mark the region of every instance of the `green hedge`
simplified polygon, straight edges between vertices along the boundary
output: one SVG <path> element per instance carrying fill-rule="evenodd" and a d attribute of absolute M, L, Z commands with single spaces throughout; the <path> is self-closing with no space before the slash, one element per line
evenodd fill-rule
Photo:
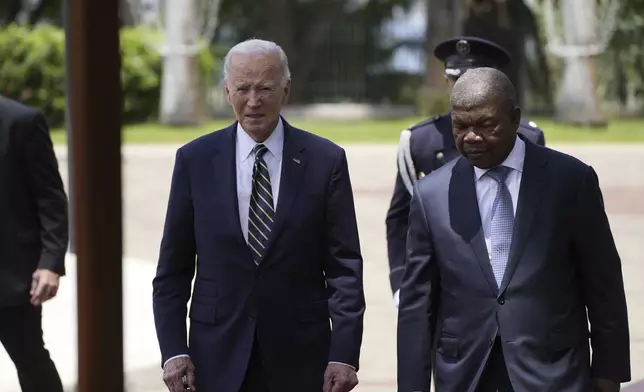
<path fill-rule="evenodd" d="M 59 126 L 64 122 L 66 101 L 65 94 L 64 31 L 57 27 L 48 25 L 40 25 L 33 27 L 18 25 L 11 25 L 0 30 L 0 94 L 12 98 L 39 109 L 44 113 L 52 126 Z M 161 41 L 158 33 L 147 28 L 137 27 L 121 29 L 122 77 L 122 83 L 124 103 L 124 122 L 134 122 L 148 120 L 157 116 L 159 102 L 162 71 L 162 58 L 157 49 Z M 209 49 L 204 49 L 199 56 L 199 62 L 202 84 L 210 84 L 215 74 L 218 62 Z"/>

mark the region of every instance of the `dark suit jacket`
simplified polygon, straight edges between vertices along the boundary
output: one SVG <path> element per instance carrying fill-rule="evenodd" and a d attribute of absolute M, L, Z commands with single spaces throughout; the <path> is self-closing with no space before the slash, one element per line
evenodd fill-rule
<path fill-rule="evenodd" d="M 189 353 L 196 368 L 197 389 L 202 391 L 237 392 L 242 382 L 256 332 L 268 378 L 273 390 L 297 392 L 321 390 L 324 370 L 330 360 L 345 363 L 357 368 L 361 344 L 365 305 L 362 281 L 362 262 L 351 186 L 344 149 L 327 140 L 290 126 L 284 121 L 285 136 L 280 190 L 274 227 L 265 257 L 257 268 L 240 229 L 236 184 L 235 139 L 237 124 L 197 139 L 178 150 L 177 154 L 157 272 L 153 285 L 155 322 L 163 360 L 179 354 Z M 191 294 L 191 281 L 195 272 L 196 255 L 196 278 L 191 302 L 189 344 L 186 345 L 186 304 Z"/>
<path fill-rule="evenodd" d="M 398 392 L 430 391 L 430 347 L 434 334 L 438 335 L 436 366 L 436 392 L 457 392 L 474 391 L 495 337 L 500 336 L 510 379 L 516 391 L 588 392 L 591 377 L 606 378 L 622 382 L 630 380 L 629 331 L 620 259 L 609 226 L 596 174 L 592 168 L 569 156 L 526 142 L 526 154 L 509 260 L 500 290 L 496 286 L 485 243 L 478 208 L 472 166 L 463 158 L 454 160 L 417 183 L 411 204 L 407 262 L 401 288 L 398 324 Z M 589 337 L 593 348 L 592 367 L 590 363 Z"/>
<path fill-rule="evenodd" d="M 48 269 L 63 275 L 65 271 L 64 262 L 68 244 L 68 230 L 67 199 L 58 169 L 58 165 L 45 119 L 35 110 L 0 96 L 0 306 L 16 305 L 28 303 L 33 272 L 38 268 Z"/>
<path fill-rule="evenodd" d="M 454 159 L 460 156 L 455 144 L 452 132 L 451 113 L 431 118 L 409 128 L 412 133 L 410 142 L 412 159 L 418 175 L 421 172 L 426 175 Z M 394 190 L 386 219 L 388 258 L 390 270 L 390 282 L 393 293 L 399 289 L 404 269 L 405 255 L 405 246 L 407 234 L 409 209 L 411 197 L 402 180 L 400 172 L 397 172 Z M 519 126 L 518 133 L 524 136 L 528 140 L 539 145 L 545 146 L 544 132 L 529 120 L 522 119 Z"/>

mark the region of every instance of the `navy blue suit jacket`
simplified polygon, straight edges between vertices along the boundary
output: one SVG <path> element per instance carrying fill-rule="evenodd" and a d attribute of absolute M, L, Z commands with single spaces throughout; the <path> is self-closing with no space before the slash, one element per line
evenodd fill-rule
<path fill-rule="evenodd" d="M 154 317 L 163 361 L 178 354 L 190 354 L 196 369 L 197 389 L 202 391 L 237 392 L 241 386 L 256 336 L 264 361 L 267 379 L 274 390 L 297 392 L 322 389 L 324 371 L 329 361 L 342 362 L 358 368 L 365 306 L 362 276 L 362 262 L 352 192 L 345 151 L 334 143 L 289 125 L 284 121 L 285 136 L 280 189 L 275 221 L 265 258 L 256 266 L 243 236 L 239 221 L 236 179 L 236 123 L 227 128 L 201 137 L 179 149 L 177 153 L 157 271 L 153 284 Z M 186 325 L 187 303 L 191 295 L 189 343 Z M 197 269 L 193 291 L 190 285 Z"/>

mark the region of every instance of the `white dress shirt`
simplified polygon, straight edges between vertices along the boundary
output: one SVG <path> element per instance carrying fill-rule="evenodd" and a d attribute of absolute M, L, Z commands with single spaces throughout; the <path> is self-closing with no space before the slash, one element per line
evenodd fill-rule
<path fill-rule="evenodd" d="M 236 177 L 238 202 L 240 222 L 244 238 L 248 242 L 248 220 L 252 187 L 252 179 L 255 156 L 254 149 L 257 144 L 242 128 L 238 122 L 236 136 Z M 284 129 L 282 119 L 280 118 L 277 126 L 270 136 L 263 143 L 268 150 L 263 156 L 268 168 L 271 185 L 271 192 L 273 197 L 274 211 L 277 212 L 277 208 L 281 175 L 284 140 Z M 182 354 L 172 357 L 165 361 L 164 366 L 170 361 L 176 358 L 183 357 L 190 357 L 186 354 Z M 353 366 L 338 362 L 329 362 L 341 364 L 355 369 Z"/>
<path fill-rule="evenodd" d="M 474 176 L 477 198 L 484 235 L 489 258 L 491 259 L 491 231 L 492 209 L 497 190 L 497 182 L 484 174 L 490 169 L 482 169 L 474 166 Z M 511 196 L 512 200 L 514 214 L 516 215 L 517 204 L 525 157 L 525 142 L 517 136 L 513 148 L 508 156 L 501 165 L 513 169 L 508 175 L 505 181 Z M 394 303 L 397 308 L 399 305 L 399 289 L 394 293 Z"/>
<path fill-rule="evenodd" d="M 257 144 L 238 124 L 236 135 L 236 164 L 237 192 L 240 222 L 243 234 L 246 241 L 248 241 L 248 220 L 252 187 L 252 177 L 255 158 L 255 154 L 253 150 Z M 273 197 L 274 211 L 277 211 L 277 205 L 281 175 L 282 160 L 284 140 L 284 131 L 282 121 L 280 117 L 277 127 L 264 143 L 268 150 L 263 156 L 268 168 L 271 185 L 271 192 Z"/>

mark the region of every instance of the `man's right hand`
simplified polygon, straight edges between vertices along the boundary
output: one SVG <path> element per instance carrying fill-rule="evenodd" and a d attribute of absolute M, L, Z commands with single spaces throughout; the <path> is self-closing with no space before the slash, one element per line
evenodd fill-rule
<path fill-rule="evenodd" d="M 177 357 L 165 364 L 163 371 L 163 379 L 170 392 L 183 392 L 186 390 L 184 386 L 184 376 L 190 391 L 196 391 L 195 380 L 194 365 L 189 357 Z"/>

